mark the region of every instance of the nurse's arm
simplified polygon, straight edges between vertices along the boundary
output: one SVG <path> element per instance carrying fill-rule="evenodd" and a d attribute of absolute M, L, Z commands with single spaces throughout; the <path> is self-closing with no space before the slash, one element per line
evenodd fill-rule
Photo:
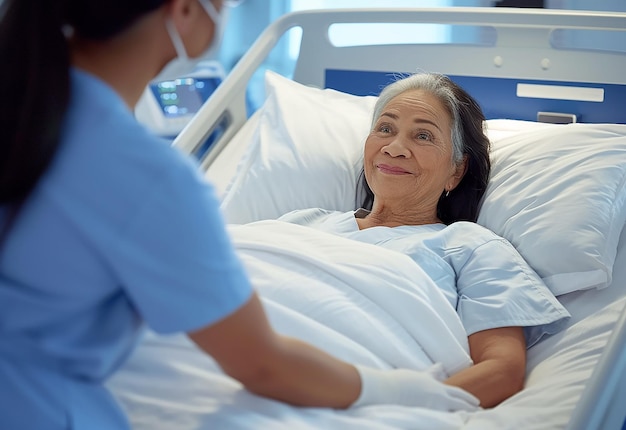
<path fill-rule="evenodd" d="M 251 392 L 295 405 L 341 408 L 347 408 L 358 398 L 361 388 L 361 380 L 355 367 L 299 340 L 280 335 L 274 331 L 270 325 L 258 296 L 254 293 L 250 300 L 234 313 L 212 325 L 188 334 L 190 338 L 203 350 L 215 359 L 224 372 L 240 382 Z"/>

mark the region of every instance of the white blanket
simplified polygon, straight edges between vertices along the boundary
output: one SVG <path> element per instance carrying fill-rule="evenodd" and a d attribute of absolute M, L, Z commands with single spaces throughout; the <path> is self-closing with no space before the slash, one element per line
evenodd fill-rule
<path fill-rule="evenodd" d="M 273 326 L 278 332 L 305 340 L 347 361 L 381 368 L 398 367 L 421 369 L 439 361 L 450 374 L 470 365 L 466 335 L 457 314 L 430 278 L 409 258 L 399 253 L 299 226 L 276 221 L 263 221 L 241 226 L 231 226 L 229 230 L 242 261 L 263 301 Z M 150 334 L 112 385 L 129 413 L 134 429 L 269 428 L 279 428 L 277 422 L 284 423 L 285 428 L 386 428 L 414 428 L 419 421 L 419 428 L 459 428 L 467 417 L 462 413 L 453 414 L 391 405 L 374 406 L 345 411 L 311 408 L 298 408 L 252 395 L 241 388 L 239 384 L 222 374 L 218 367 L 183 336 L 161 337 Z"/>
<path fill-rule="evenodd" d="M 230 228 L 230 234 L 256 288 L 263 300 L 273 325 L 279 332 L 306 340 L 348 361 L 384 368 L 395 367 L 422 369 L 436 362 L 441 362 L 449 373 L 453 373 L 469 365 L 467 337 L 457 314 L 431 279 L 410 258 L 395 252 L 301 226 L 277 221 L 263 221 Z"/>
<path fill-rule="evenodd" d="M 279 332 L 306 340 L 348 361 L 384 368 L 395 367 L 422 369 L 439 361 L 450 374 L 469 365 L 467 337 L 457 314 L 431 279 L 410 258 L 396 252 L 297 225 L 276 221 L 262 221 L 245 225 L 231 227 L 230 232 L 236 247 L 267 309 L 272 324 Z"/>

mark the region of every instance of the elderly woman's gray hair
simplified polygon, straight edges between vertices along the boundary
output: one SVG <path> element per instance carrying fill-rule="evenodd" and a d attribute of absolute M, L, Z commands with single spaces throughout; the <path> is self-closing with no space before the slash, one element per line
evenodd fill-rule
<path fill-rule="evenodd" d="M 387 104 L 396 97 L 408 91 L 421 90 L 433 95 L 440 101 L 447 110 L 452 120 L 451 138 L 453 150 L 453 160 L 457 165 L 467 156 L 467 167 L 465 175 L 457 187 L 447 195 L 442 192 L 438 205 L 438 216 L 446 225 L 456 221 L 476 221 L 480 204 L 488 183 L 490 172 L 489 141 L 484 132 L 484 115 L 478 103 L 463 89 L 446 76 L 434 73 L 418 73 L 397 80 L 383 89 L 374 108 L 372 123 L 372 128 Z M 371 209 L 374 197 L 366 181 L 364 173 L 362 170 L 357 188 L 357 202 L 361 208 Z"/>
<path fill-rule="evenodd" d="M 457 164 L 463 160 L 464 146 L 462 132 L 459 115 L 459 100 L 454 93 L 449 83 L 449 79 L 443 75 L 429 73 L 413 74 L 403 79 L 398 80 L 386 86 L 380 94 L 374 108 L 371 127 L 374 127 L 384 108 L 395 97 L 405 92 L 415 90 L 423 90 L 437 97 L 442 103 L 448 111 L 452 119 L 452 125 L 451 136 L 453 148 L 453 161 Z"/>

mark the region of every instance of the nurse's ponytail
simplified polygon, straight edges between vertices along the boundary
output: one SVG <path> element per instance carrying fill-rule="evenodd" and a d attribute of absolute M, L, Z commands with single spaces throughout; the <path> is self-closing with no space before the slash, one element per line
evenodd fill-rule
<path fill-rule="evenodd" d="M 144 14 L 162 5 L 166 0 L 0 0 L 0 198 L 0 208 L 8 211 L 4 224 L 0 226 L 0 244 L 21 206 L 51 162 L 59 146 L 62 123 L 70 98 L 70 51 L 66 33 L 70 25 L 73 32 L 83 38 L 94 40 L 104 40 L 122 31 Z"/>
<path fill-rule="evenodd" d="M 0 5 L 0 56 L 2 63 L 0 70 L 0 186 L 0 205 L 18 205 L 25 199 L 49 164 L 57 149 L 61 124 L 69 99 L 69 50 L 62 29 L 65 0 L 3 0 Z"/>

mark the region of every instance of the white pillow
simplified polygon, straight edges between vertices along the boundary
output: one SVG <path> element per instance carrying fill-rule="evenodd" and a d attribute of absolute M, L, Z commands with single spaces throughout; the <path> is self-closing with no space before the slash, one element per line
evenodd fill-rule
<path fill-rule="evenodd" d="M 556 295 L 594 287 L 602 288 L 610 283 L 618 239 L 626 218 L 626 193 L 623 185 L 626 169 L 626 125 L 601 125 L 587 124 L 559 125 L 509 120 L 489 120 L 486 125 L 492 144 L 492 177 L 483 202 L 478 222 L 510 240 Z M 375 97 L 358 97 L 334 91 L 307 87 L 270 72 L 266 77 L 268 98 L 263 107 L 251 143 L 223 200 L 222 208 L 228 222 L 241 223 L 277 217 L 292 210 L 313 207 L 345 211 L 355 209 L 355 186 L 362 164 L 362 149 L 369 130 Z"/>
<path fill-rule="evenodd" d="M 509 240 L 543 279 L 555 295 L 593 287 L 602 288 L 610 283 L 619 237 L 626 220 L 626 193 L 624 186 L 626 175 L 626 125 L 596 124 L 572 124 L 568 125 L 543 125 L 538 128 L 524 129 L 511 135 L 492 140 L 492 175 L 477 222 Z M 498 123 L 488 122 L 491 129 Z"/>
<path fill-rule="evenodd" d="M 322 90 L 302 85 L 268 70 L 266 74 L 266 98 L 251 145 L 237 169 L 238 173 L 226 191 L 222 204 L 222 210 L 228 223 L 245 223 L 262 219 L 272 219 L 296 209 L 316 207 L 347 211 L 354 209 L 356 184 L 362 165 L 362 149 L 369 130 L 375 97 L 359 97 L 328 89 Z"/>

